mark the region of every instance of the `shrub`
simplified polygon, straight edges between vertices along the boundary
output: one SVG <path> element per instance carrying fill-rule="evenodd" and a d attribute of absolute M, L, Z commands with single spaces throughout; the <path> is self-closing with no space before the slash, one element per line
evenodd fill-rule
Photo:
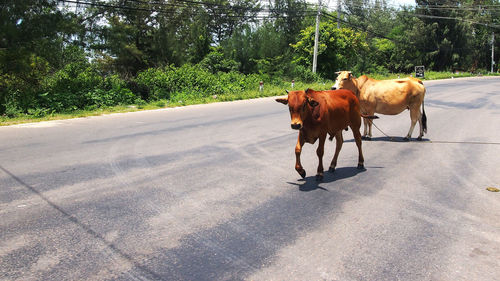
<path fill-rule="evenodd" d="M 139 74 L 136 80 L 137 87 L 145 89 L 149 94 L 149 99 L 154 100 L 163 99 L 177 101 L 181 100 L 185 101 L 194 99 L 205 98 L 214 95 L 234 94 L 250 88 L 252 83 L 254 87 L 258 87 L 258 78 L 253 75 L 246 76 L 235 71 L 213 73 L 197 65 L 192 65 L 186 64 L 178 68 L 171 66 L 160 68 L 149 69 Z"/>
<path fill-rule="evenodd" d="M 121 79 L 120 79 L 118 75 L 111 75 L 113 76 L 106 77 L 104 81 L 104 87 L 107 91 L 108 98 L 106 101 L 106 105 L 109 106 L 121 104 L 129 104 L 133 103 L 136 97 L 133 93 L 127 86 L 127 82 Z"/>
<path fill-rule="evenodd" d="M 214 74 L 221 72 L 225 72 L 238 71 L 239 65 L 235 60 L 225 58 L 222 47 L 211 47 L 211 52 L 205 56 L 199 64 L 200 67 Z"/>
<path fill-rule="evenodd" d="M 90 104 L 88 93 L 102 85 L 103 80 L 95 68 L 87 64 L 83 65 L 80 63 L 70 63 L 54 74 L 48 77 L 44 83 L 43 92 L 40 97 L 42 107 L 51 108 L 58 112 L 70 110 L 82 109 L 86 106 Z"/>
<path fill-rule="evenodd" d="M 304 82 L 309 83 L 321 80 L 321 78 L 319 74 L 315 73 L 313 73 L 311 69 L 307 67 L 300 65 L 296 65 L 293 70 L 292 74 L 295 80 L 300 80 Z"/>
<path fill-rule="evenodd" d="M 50 108 L 57 112 L 77 110 L 78 109 L 90 109 L 121 104 L 128 104 L 133 103 L 136 97 L 128 87 L 126 82 L 115 75 L 103 78 L 99 72 L 96 66 L 85 63 L 78 62 L 68 64 L 53 75 L 47 78 L 44 84 L 43 91 L 40 95 L 40 104 L 42 108 Z"/>
<path fill-rule="evenodd" d="M 41 81 L 48 75 L 50 67 L 47 60 L 32 54 L 23 63 L 26 71 L 20 73 L 12 72 L 6 73 L 2 73 L 2 69 L 0 66 L 0 114 L 4 114 L 13 115 L 13 112 L 27 113 L 28 108 L 36 107 L 40 88 Z"/>
<path fill-rule="evenodd" d="M 173 87 L 173 83 L 171 77 L 167 74 L 171 72 L 171 68 L 172 67 L 168 66 L 164 68 L 151 68 L 139 73 L 135 81 L 138 89 L 141 89 L 149 94 L 145 97 L 149 100 L 157 100 L 161 98 L 166 99 L 170 99 L 170 94 Z"/>
<path fill-rule="evenodd" d="M 14 99 L 10 99 L 5 103 L 5 107 L 4 114 L 8 117 L 12 118 L 20 116 L 22 114 L 22 110 L 19 107 L 17 103 Z"/>

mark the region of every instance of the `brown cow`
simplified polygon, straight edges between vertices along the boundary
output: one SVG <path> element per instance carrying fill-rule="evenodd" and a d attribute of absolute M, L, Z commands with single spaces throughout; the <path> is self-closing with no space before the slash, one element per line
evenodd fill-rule
<path fill-rule="evenodd" d="M 364 75 L 356 79 L 350 71 L 337 72 L 338 76 L 335 84 L 331 89 L 348 89 L 354 92 L 359 99 L 362 113 L 369 115 L 376 113 L 391 115 L 395 115 L 400 113 L 406 109 L 410 110 L 411 125 L 408 134 L 404 139 L 409 140 L 417 121 L 420 123 L 420 133 L 417 140 L 422 140 L 423 134 L 427 132 L 426 117 L 424 107 L 424 98 L 426 90 L 421 80 L 411 77 L 403 79 L 389 80 L 375 80 Z M 364 119 L 364 131 L 363 138 L 370 139 L 372 135 L 371 127 L 372 123 L 371 121 Z M 422 114 L 420 111 L 420 106 L 422 106 Z"/>
<path fill-rule="evenodd" d="M 322 159 L 324 152 L 324 142 L 328 133 L 331 141 L 335 135 L 336 141 L 336 150 L 329 169 L 332 173 L 334 171 L 337 163 L 337 159 L 343 143 L 342 130 L 350 126 L 353 133 L 359 153 L 358 164 L 358 169 L 364 169 L 364 160 L 361 147 L 361 135 L 359 130 L 361 125 L 361 118 L 358 100 L 352 91 L 347 90 L 327 91 L 316 91 L 308 89 L 305 91 L 294 91 L 288 92 L 288 98 L 277 98 L 276 101 L 288 105 L 291 118 L 291 128 L 299 131 L 297 143 L 295 148 L 296 160 L 295 168 L 300 175 L 304 178 L 306 173 L 301 164 L 300 159 L 301 150 L 305 142 L 313 144 L 319 138 L 319 144 L 316 151 L 319 161 L 316 178 L 318 180 L 323 180 L 323 166 Z M 377 118 L 373 116 L 367 116 L 365 117 Z"/>

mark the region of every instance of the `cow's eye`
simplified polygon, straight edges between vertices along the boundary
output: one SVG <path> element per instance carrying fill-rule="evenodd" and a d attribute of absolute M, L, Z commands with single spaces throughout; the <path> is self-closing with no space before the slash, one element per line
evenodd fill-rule
<path fill-rule="evenodd" d="M 348 79 L 346 78 L 341 79 L 345 81 Z"/>

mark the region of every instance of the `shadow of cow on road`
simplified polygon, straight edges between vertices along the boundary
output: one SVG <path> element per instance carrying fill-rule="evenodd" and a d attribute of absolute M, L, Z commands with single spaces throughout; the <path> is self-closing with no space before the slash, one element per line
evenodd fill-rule
<path fill-rule="evenodd" d="M 336 169 L 334 173 L 329 172 L 325 173 L 324 177 L 322 182 L 318 182 L 314 176 L 309 176 L 299 180 L 298 182 L 287 182 L 288 184 L 293 185 L 298 187 L 300 191 L 306 192 L 313 191 L 319 189 L 325 191 L 330 191 L 326 188 L 319 185 L 322 185 L 341 180 L 353 177 L 357 175 L 366 171 L 366 169 L 359 169 L 356 167 L 342 167 Z M 369 167 L 372 168 L 383 168 L 381 167 Z"/>

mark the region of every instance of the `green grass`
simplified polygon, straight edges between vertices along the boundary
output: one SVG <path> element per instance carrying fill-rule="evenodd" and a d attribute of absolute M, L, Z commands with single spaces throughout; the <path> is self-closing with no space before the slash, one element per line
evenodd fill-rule
<path fill-rule="evenodd" d="M 285 90 L 302 90 L 309 88 L 317 90 L 327 90 L 333 85 L 334 81 L 326 81 L 323 83 L 306 83 L 296 82 L 294 88 L 292 89 L 290 84 L 283 84 L 286 86 L 266 85 L 265 83 L 263 92 L 258 90 L 257 86 L 255 90 L 246 91 L 236 94 L 230 94 L 199 98 L 190 98 L 188 97 L 183 100 L 174 101 L 164 100 L 154 101 L 147 103 L 115 106 L 90 110 L 80 110 L 62 113 L 56 113 L 40 117 L 36 117 L 28 115 L 24 115 L 12 118 L 5 116 L 0 116 L 0 126 L 5 126 L 24 123 L 57 120 L 68 119 L 82 117 L 98 116 L 105 114 L 130 112 L 163 108 L 183 106 L 189 105 L 231 101 L 285 95 Z M 463 73 L 457 74 L 449 72 L 443 72 L 425 71 L 425 80 L 448 79 L 452 77 L 456 78 L 477 76 L 477 74 Z M 409 74 L 401 74 L 390 74 L 386 75 L 368 74 L 368 76 L 378 80 L 391 79 L 402 78 L 410 76 Z M 498 73 L 490 74 L 485 73 L 484 75 L 493 76 L 500 76 Z"/>
<path fill-rule="evenodd" d="M 259 91 L 257 86 L 255 90 L 243 92 L 239 94 L 230 94 L 199 98 L 186 98 L 182 100 L 175 101 L 163 100 L 154 101 L 147 103 L 114 106 L 89 110 L 79 110 L 68 112 L 50 114 L 42 117 L 38 117 L 27 115 L 23 115 L 11 118 L 6 116 L 0 116 L 0 126 L 5 126 L 25 123 L 68 119 L 103 115 L 105 114 L 131 112 L 138 111 L 191 105 L 198 104 L 205 104 L 217 102 L 223 102 L 275 96 L 286 95 L 285 89 L 292 90 L 291 85 L 287 87 L 281 87 L 273 85 L 264 85 L 264 91 Z M 319 89 L 328 89 L 333 83 L 333 81 L 325 81 L 325 83 L 306 83 L 296 82 L 294 89 L 304 90 L 308 88 Z"/>

